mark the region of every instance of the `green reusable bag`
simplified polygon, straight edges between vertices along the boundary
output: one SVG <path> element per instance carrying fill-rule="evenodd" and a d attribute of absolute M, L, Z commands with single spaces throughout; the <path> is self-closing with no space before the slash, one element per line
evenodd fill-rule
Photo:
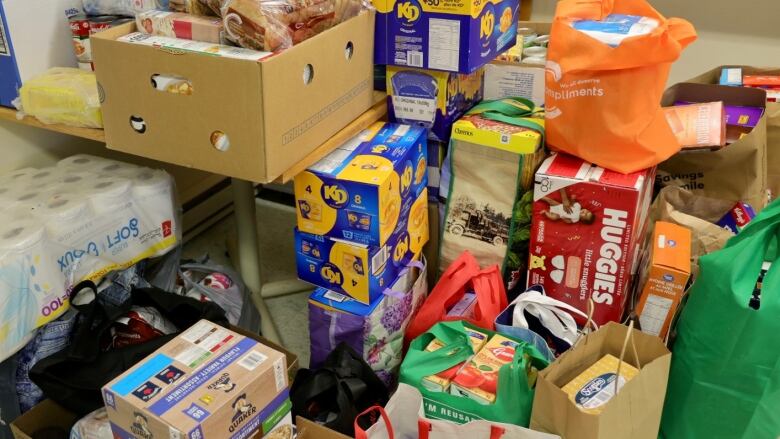
<path fill-rule="evenodd" d="M 437 374 L 469 359 L 474 353 L 464 327 L 472 327 L 460 321 L 437 323 L 427 332 L 414 339 L 401 367 L 400 381 L 415 387 L 421 392 L 424 400 L 425 416 L 430 419 L 445 419 L 461 424 L 480 419 L 517 425 L 528 427 L 535 390 L 529 386 L 526 369 L 529 362 L 540 371 L 549 364 L 536 348 L 518 339 L 511 339 L 521 344 L 516 348 L 513 362 L 500 367 L 496 400 L 493 404 L 485 405 L 471 399 L 442 392 L 434 392 L 422 386 L 421 382 L 424 377 Z M 439 339 L 445 346 L 433 352 L 426 352 L 425 347 L 435 338 Z M 475 327 L 473 328 L 492 337 L 494 332 Z"/>
<path fill-rule="evenodd" d="M 700 257 L 701 272 L 690 292 L 690 296 L 679 320 L 661 429 L 662 438 L 671 439 L 777 439 L 780 433 L 780 200 L 771 204 L 741 232 L 730 240 L 722 250 Z"/>

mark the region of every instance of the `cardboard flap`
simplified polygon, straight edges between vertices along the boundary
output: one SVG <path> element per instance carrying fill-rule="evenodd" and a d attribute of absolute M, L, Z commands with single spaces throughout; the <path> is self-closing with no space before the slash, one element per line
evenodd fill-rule
<path fill-rule="evenodd" d="M 726 105 L 766 108 L 766 91 L 754 88 L 724 86 L 712 84 L 679 83 L 666 90 L 662 99 L 662 106 L 672 106 L 677 101 L 694 102 L 698 103 L 707 102 L 722 101 Z"/>

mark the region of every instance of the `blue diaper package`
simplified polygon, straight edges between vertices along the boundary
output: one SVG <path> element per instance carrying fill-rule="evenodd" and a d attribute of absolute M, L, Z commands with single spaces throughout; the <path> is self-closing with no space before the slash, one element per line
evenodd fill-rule
<path fill-rule="evenodd" d="M 593 20 L 578 20 L 571 23 L 573 28 L 586 34 L 612 47 L 617 47 L 626 39 L 630 37 L 645 35 L 650 33 L 659 26 L 659 21 L 652 18 L 632 15 L 616 14 L 611 14 L 599 21 Z"/>

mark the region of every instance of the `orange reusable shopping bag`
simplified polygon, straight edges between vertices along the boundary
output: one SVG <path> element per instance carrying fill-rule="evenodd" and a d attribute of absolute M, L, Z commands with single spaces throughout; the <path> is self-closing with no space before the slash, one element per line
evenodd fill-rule
<path fill-rule="evenodd" d="M 572 154 L 592 163 L 618 172 L 629 173 L 656 165 L 678 151 L 680 147 L 661 110 L 660 103 L 666 84 L 671 63 L 677 59 L 685 47 L 696 39 L 695 29 L 688 21 L 675 18 L 666 19 L 644 0 L 561 0 L 558 4 L 552 28 L 546 68 L 546 127 L 549 147 Z M 616 48 L 572 27 L 570 23 L 580 20 L 602 20 L 611 14 L 622 14 L 647 17 L 659 21 L 658 26 L 649 33 L 624 39 Z"/>

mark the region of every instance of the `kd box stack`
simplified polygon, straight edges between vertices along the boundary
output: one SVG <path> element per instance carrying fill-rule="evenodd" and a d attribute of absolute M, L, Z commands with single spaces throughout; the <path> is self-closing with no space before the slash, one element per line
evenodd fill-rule
<path fill-rule="evenodd" d="M 427 134 L 424 128 L 380 122 L 360 134 L 296 177 L 294 182 L 297 208 L 298 227 L 295 232 L 297 269 L 300 278 L 315 285 L 350 296 L 362 303 L 369 304 L 381 295 L 384 288 L 392 283 L 409 261 L 418 259 L 428 238 L 427 195 Z"/>

